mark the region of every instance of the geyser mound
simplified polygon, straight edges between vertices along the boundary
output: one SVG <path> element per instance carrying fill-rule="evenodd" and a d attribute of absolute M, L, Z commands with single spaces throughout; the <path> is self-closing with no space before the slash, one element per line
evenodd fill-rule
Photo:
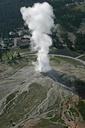
<path fill-rule="evenodd" d="M 49 64 L 49 59 L 48 55 L 49 51 L 49 48 L 52 44 L 52 40 L 50 36 L 49 35 L 51 34 L 51 30 L 54 26 L 54 19 L 53 8 L 46 2 L 42 3 L 37 3 L 33 5 L 35 6 L 31 7 L 27 7 L 29 8 L 24 7 L 23 6 L 20 10 L 23 17 L 23 19 L 30 30 L 32 34 L 31 41 L 31 46 L 34 51 L 37 51 L 37 62 L 34 63 L 36 71 L 42 72 L 46 72 L 50 70 L 51 68 Z"/>

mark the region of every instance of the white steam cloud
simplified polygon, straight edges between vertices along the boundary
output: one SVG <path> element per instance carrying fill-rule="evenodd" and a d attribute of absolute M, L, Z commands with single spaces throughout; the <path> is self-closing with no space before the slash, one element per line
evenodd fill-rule
<path fill-rule="evenodd" d="M 33 5 L 35 6 L 31 7 L 27 7 L 29 8 L 23 7 L 20 9 L 23 19 L 30 30 L 32 34 L 31 41 L 31 45 L 34 50 L 37 51 L 37 62 L 35 63 L 36 69 L 37 71 L 42 72 L 46 72 L 50 70 L 51 69 L 49 63 L 49 59 L 48 55 L 49 51 L 49 48 L 52 44 L 52 40 L 50 36 L 48 35 L 51 34 L 51 30 L 53 26 L 54 28 L 54 19 L 53 8 L 46 2 L 42 3 L 37 3 Z"/>

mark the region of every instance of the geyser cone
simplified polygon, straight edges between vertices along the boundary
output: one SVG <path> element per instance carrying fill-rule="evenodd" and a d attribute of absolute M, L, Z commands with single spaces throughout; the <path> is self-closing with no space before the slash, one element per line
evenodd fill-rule
<path fill-rule="evenodd" d="M 45 72 L 49 71 L 50 69 L 51 71 L 51 68 L 49 64 L 49 61 L 48 54 L 46 54 L 43 52 L 39 52 L 38 55 L 37 61 L 35 67 L 36 65 L 36 71 Z"/>

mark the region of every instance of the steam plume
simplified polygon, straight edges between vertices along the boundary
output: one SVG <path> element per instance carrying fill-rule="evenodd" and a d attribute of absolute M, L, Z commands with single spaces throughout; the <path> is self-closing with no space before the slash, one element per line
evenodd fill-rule
<path fill-rule="evenodd" d="M 37 51 L 37 62 L 35 64 L 37 72 L 38 71 L 43 72 L 48 72 L 46 71 L 50 70 L 49 59 L 48 55 L 49 51 L 49 48 L 52 44 L 52 40 L 50 36 L 48 35 L 51 34 L 51 30 L 54 25 L 54 22 L 53 17 L 54 19 L 53 8 L 46 2 L 42 3 L 37 3 L 33 5 L 35 6 L 31 7 L 27 7 L 29 8 L 23 7 L 20 9 L 23 19 L 30 30 L 32 34 L 31 41 L 31 45 L 34 50 Z"/>

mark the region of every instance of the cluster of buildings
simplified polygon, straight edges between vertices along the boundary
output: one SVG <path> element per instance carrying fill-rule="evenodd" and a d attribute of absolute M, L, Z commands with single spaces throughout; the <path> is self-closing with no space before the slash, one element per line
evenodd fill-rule
<path fill-rule="evenodd" d="M 2 38 L 1 36 L 0 41 L 0 47 L 4 48 L 8 47 L 9 48 L 16 48 L 17 47 L 22 48 L 27 47 L 25 48 L 29 47 L 30 41 L 30 37 L 29 30 L 28 29 L 21 28 L 19 29 L 15 30 L 17 31 L 13 31 L 9 32 L 9 36 L 6 38 Z"/>

